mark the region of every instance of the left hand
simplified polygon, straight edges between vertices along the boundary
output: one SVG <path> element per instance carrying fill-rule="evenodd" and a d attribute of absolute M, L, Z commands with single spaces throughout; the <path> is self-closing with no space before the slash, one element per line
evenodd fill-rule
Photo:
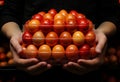
<path fill-rule="evenodd" d="M 96 58 L 92 59 L 86 59 L 88 60 L 84 59 L 78 59 L 77 63 L 73 62 L 71 62 L 71 61 L 66 64 L 63 65 L 63 68 L 70 72 L 80 75 L 87 73 L 91 71 L 93 71 L 99 68 L 99 66 L 101 66 L 104 62 L 104 57 L 106 49 L 106 46 L 107 38 L 104 33 L 100 32 L 102 31 L 95 30 L 96 38 L 97 45 L 96 46 L 96 51 L 98 55 Z"/>

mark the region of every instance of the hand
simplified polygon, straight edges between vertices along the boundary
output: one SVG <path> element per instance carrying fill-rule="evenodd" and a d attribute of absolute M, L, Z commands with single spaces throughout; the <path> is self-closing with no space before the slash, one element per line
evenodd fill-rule
<path fill-rule="evenodd" d="M 11 42 L 10 46 L 11 52 L 12 50 L 13 57 L 15 64 L 18 69 L 23 70 L 27 72 L 32 75 L 36 75 L 40 74 L 45 71 L 51 67 L 51 65 L 46 63 L 47 62 L 39 62 L 39 60 L 35 58 L 25 59 L 23 59 L 19 57 L 19 54 L 22 50 L 22 46 L 21 48 L 20 42 L 22 41 L 22 37 L 21 39 L 22 33 L 21 35 L 21 36 L 16 36 L 11 37 L 10 44 Z"/>
<path fill-rule="evenodd" d="M 98 55 L 96 58 L 92 59 L 87 59 L 89 60 L 83 59 L 78 59 L 77 63 L 73 62 L 68 62 L 66 65 L 65 63 L 63 67 L 65 67 L 63 68 L 70 72 L 80 75 L 85 74 L 91 71 L 98 69 L 104 62 L 104 57 L 106 49 L 106 46 L 107 38 L 104 33 L 103 33 L 99 31 L 95 30 L 96 36 L 96 40 L 97 44 L 96 47 L 96 51 Z"/>

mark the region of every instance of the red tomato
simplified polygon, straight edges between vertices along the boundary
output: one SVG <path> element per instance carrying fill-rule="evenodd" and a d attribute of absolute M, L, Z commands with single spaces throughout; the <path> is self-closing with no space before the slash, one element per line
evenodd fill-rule
<path fill-rule="evenodd" d="M 42 21 L 43 17 L 43 16 L 39 14 L 36 14 L 32 16 L 32 19 L 36 19 L 40 21 Z"/>
<path fill-rule="evenodd" d="M 28 45 L 25 51 L 26 57 L 27 58 L 37 58 L 37 51 L 38 51 L 36 46 L 32 44 Z"/>
<path fill-rule="evenodd" d="M 67 31 L 71 33 L 72 35 L 76 30 L 77 32 L 77 21 L 72 19 L 68 20 L 66 23 L 66 27 Z"/>
<path fill-rule="evenodd" d="M 96 47 L 97 46 L 92 46 L 90 49 L 90 58 L 95 58 L 97 56 Z"/>
<path fill-rule="evenodd" d="M 55 46 L 58 42 L 58 35 L 54 32 L 53 31 L 49 32 L 46 36 L 46 44 L 50 46 Z"/>
<path fill-rule="evenodd" d="M 94 31 L 89 31 L 85 36 L 85 40 L 88 44 L 92 46 L 93 45 L 95 44 L 96 35 L 95 35 Z"/>
<path fill-rule="evenodd" d="M 59 39 L 60 37 L 60 44 L 64 46 L 65 47 L 71 44 L 72 42 L 72 37 L 70 33 L 66 31 L 65 31 L 61 33 Z"/>
<path fill-rule="evenodd" d="M 25 31 L 22 36 L 22 39 L 23 43 L 27 44 L 31 44 L 32 42 L 32 34 L 27 31 Z"/>
<path fill-rule="evenodd" d="M 65 27 L 65 23 L 64 20 L 60 19 L 56 19 L 54 22 L 54 24 L 53 28 L 56 33 L 59 34 L 64 31 Z"/>
<path fill-rule="evenodd" d="M 57 13 L 56 9 L 53 8 L 49 10 L 48 13 L 49 13 L 54 17 Z"/>
<path fill-rule="evenodd" d="M 75 16 L 77 19 L 78 13 L 76 10 L 71 10 L 70 13 L 71 14 Z"/>
<path fill-rule="evenodd" d="M 5 53 L 1 53 L 0 56 L 0 61 L 5 61 L 6 59 L 6 54 Z"/>
<path fill-rule="evenodd" d="M 49 32 L 52 31 L 53 27 L 52 24 L 53 26 L 53 21 L 52 21 L 48 19 L 43 19 L 41 22 L 41 27 L 40 28 L 45 35 Z"/>
<path fill-rule="evenodd" d="M 39 20 L 35 19 L 31 19 L 28 23 L 28 28 L 29 32 L 34 33 L 39 30 L 39 28 L 41 24 L 41 22 Z"/>
<path fill-rule="evenodd" d="M 81 13 L 78 13 L 77 16 L 77 20 L 82 19 L 87 17 L 83 14 Z"/>
<path fill-rule="evenodd" d="M 45 38 L 45 37 L 42 31 L 38 31 L 34 33 L 32 39 L 32 41 L 35 46 L 39 46 L 43 44 L 44 44 Z"/>
<path fill-rule="evenodd" d="M 94 26 L 93 22 L 92 21 L 88 19 L 89 25 L 89 31 L 93 30 Z"/>
<path fill-rule="evenodd" d="M 68 59 L 68 60 L 72 61 L 76 61 L 78 58 L 79 51 L 77 46 L 73 44 L 69 45 L 66 49 L 66 56 Z"/>
<path fill-rule="evenodd" d="M 89 23 L 87 19 L 85 18 L 81 18 L 83 19 L 78 19 L 77 21 L 78 25 L 78 29 L 84 33 L 88 32 L 89 27 Z"/>
<path fill-rule="evenodd" d="M 90 50 L 90 46 L 88 44 L 84 44 L 81 48 L 80 46 L 79 53 L 80 58 L 84 59 L 88 59 L 89 58 Z"/>
<path fill-rule="evenodd" d="M 83 44 L 84 44 L 85 40 L 85 38 L 84 34 L 80 31 L 75 31 L 77 32 L 74 32 L 72 36 L 73 42 L 75 45 L 80 46 Z"/>
<path fill-rule="evenodd" d="M 60 60 L 64 58 L 65 56 L 65 50 L 63 46 L 58 44 L 59 45 L 55 45 L 52 49 L 52 56 L 54 59 L 59 61 Z"/>
<path fill-rule="evenodd" d="M 0 6 L 3 6 L 4 4 L 4 0 L 1 0 L 0 2 Z"/>
<path fill-rule="evenodd" d="M 48 60 L 51 56 L 51 49 L 49 45 L 44 44 L 40 46 L 38 50 L 38 58 L 42 60 Z"/>

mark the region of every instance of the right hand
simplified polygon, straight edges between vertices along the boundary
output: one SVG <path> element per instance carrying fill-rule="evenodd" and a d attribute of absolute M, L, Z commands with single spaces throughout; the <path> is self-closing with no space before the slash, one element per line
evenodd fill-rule
<path fill-rule="evenodd" d="M 41 62 L 36 58 L 24 59 L 19 57 L 19 53 L 22 52 L 22 48 L 20 44 L 22 41 L 22 32 L 21 35 L 17 35 L 16 33 L 16 36 L 12 36 L 10 40 L 10 49 L 13 55 L 13 59 L 16 67 L 17 67 L 17 69 L 23 70 L 27 72 L 32 75 L 36 75 L 40 74 L 50 68 L 51 68 L 51 65 L 46 62 Z"/>

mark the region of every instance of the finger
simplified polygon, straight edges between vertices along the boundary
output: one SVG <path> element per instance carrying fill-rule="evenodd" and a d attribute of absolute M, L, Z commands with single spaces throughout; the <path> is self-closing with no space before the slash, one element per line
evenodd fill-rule
<path fill-rule="evenodd" d="M 100 58 L 98 57 L 95 58 L 91 60 L 79 59 L 77 62 L 81 65 L 85 66 L 86 67 L 94 67 L 100 65 L 102 64 L 100 63 L 102 63 Z"/>
<path fill-rule="evenodd" d="M 12 38 L 10 41 L 11 44 L 9 45 L 14 46 L 12 47 L 16 50 L 14 51 L 18 51 L 16 52 L 18 53 L 22 52 L 22 48 L 19 42 Z"/>
<path fill-rule="evenodd" d="M 68 62 L 68 63 L 64 65 L 64 68 L 70 69 L 74 70 L 72 69 L 84 69 L 86 68 L 82 66 L 77 63 L 72 62 Z"/>
<path fill-rule="evenodd" d="M 104 37 L 100 38 L 99 37 L 98 43 L 96 47 L 96 52 L 98 53 L 102 53 L 102 49 L 103 49 L 105 45 L 107 40 L 105 36 L 103 34 L 102 36 Z"/>

